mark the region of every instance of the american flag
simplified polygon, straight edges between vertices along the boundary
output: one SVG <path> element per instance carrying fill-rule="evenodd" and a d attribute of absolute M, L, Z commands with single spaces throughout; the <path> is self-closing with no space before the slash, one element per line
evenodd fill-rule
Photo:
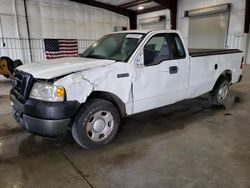
<path fill-rule="evenodd" d="M 64 57 L 68 57 L 77 56 L 78 54 L 78 47 L 77 40 L 75 39 L 44 39 L 46 60 L 47 59 L 52 59 Z"/>

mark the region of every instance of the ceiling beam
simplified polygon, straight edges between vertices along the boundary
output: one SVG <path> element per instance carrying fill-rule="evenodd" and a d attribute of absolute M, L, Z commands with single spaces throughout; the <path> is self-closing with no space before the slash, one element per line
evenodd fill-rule
<path fill-rule="evenodd" d="M 155 0 L 153 1 L 168 9 L 170 9 L 170 15 L 171 25 L 171 29 L 176 29 L 177 27 L 177 23 L 176 25 L 177 19 L 177 1 L 179 0 Z"/>
<path fill-rule="evenodd" d="M 162 6 L 163 6 L 168 9 L 177 11 L 177 0 L 155 0 L 153 1 L 157 3 Z"/>
<path fill-rule="evenodd" d="M 151 2 L 154 0 L 136 0 L 134 1 L 133 1 L 119 5 L 120 7 L 125 8 L 129 8 L 142 4 Z"/>
<path fill-rule="evenodd" d="M 117 13 L 128 17 L 133 14 L 134 14 L 135 11 L 134 11 L 124 8 L 117 6 L 116 6 L 109 4 L 104 3 L 93 0 L 70 0 L 70 1 L 79 3 L 88 5 L 93 6 L 100 8 L 101 8 Z"/>
<path fill-rule="evenodd" d="M 170 10 L 170 15 L 171 29 L 176 30 L 177 28 L 177 12 L 174 10 Z"/>
<path fill-rule="evenodd" d="M 131 14 L 130 13 L 129 19 L 130 29 L 133 30 L 137 29 L 137 15 L 135 11 Z"/>
<path fill-rule="evenodd" d="M 245 20 L 244 29 L 244 33 L 249 33 L 250 27 L 250 0 L 246 0 L 245 15 Z"/>

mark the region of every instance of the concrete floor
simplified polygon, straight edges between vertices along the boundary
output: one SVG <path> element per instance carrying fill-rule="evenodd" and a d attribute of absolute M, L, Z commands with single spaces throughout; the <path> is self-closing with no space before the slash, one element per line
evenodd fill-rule
<path fill-rule="evenodd" d="M 235 103 L 231 109 L 213 108 L 209 106 L 205 97 L 200 97 L 196 99 L 181 102 L 171 106 L 136 115 L 123 120 L 119 134 L 113 142 L 105 147 L 95 150 L 84 150 L 75 143 L 70 135 L 62 140 L 46 140 L 38 136 L 34 136 L 19 128 L 10 115 L 9 101 L 7 97 L 0 97 L 0 187 L 120 187 L 164 187 L 177 188 L 181 187 L 190 188 L 214 187 L 223 188 L 250 188 L 250 66 L 246 66 L 244 72 L 244 81 L 232 87 L 232 93 L 240 98 L 239 102 Z"/>
<path fill-rule="evenodd" d="M 9 94 L 9 90 L 11 89 L 11 80 L 7 79 L 3 77 L 2 79 L 0 76 L 0 96 L 5 96 Z"/>

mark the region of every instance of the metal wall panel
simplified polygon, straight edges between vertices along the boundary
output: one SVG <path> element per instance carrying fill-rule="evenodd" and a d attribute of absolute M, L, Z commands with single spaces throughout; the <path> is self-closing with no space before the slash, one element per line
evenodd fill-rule
<path fill-rule="evenodd" d="M 30 57 L 29 43 L 27 38 L 20 38 L 22 39 L 16 38 L 3 38 L 5 39 L 0 38 L 0 56 L 7 56 L 14 60 L 16 59 L 20 59 L 25 63 L 29 63 L 31 62 Z M 31 48 L 33 60 L 33 62 L 39 62 L 45 60 L 45 52 L 44 43 L 43 39 L 31 39 Z M 96 41 L 95 40 L 85 39 L 78 39 L 78 52 L 80 53 L 82 52 L 92 44 Z M 6 45 L 7 46 L 3 47 L 3 40 Z"/>

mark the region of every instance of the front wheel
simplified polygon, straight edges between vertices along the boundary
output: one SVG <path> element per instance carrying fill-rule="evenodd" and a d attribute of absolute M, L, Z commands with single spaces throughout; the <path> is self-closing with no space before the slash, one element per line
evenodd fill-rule
<path fill-rule="evenodd" d="M 85 103 L 78 113 L 73 124 L 72 129 L 72 134 L 76 142 L 81 146 L 88 149 L 96 148 L 107 144 L 113 140 L 117 133 L 119 128 L 120 122 L 120 116 L 116 108 L 113 104 L 108 101 L 100 99 L 96 99 Z"/>
<path fill-rule="evenodd" d="M 229 95 L 229 84 L 228 80 L 224 79 L 220 79 L 222 80 L 218 81 L 213 89 L 209 94 L 209 100 L 212 105 L 225 105 L 225 102 L 227 98 Z"/>

